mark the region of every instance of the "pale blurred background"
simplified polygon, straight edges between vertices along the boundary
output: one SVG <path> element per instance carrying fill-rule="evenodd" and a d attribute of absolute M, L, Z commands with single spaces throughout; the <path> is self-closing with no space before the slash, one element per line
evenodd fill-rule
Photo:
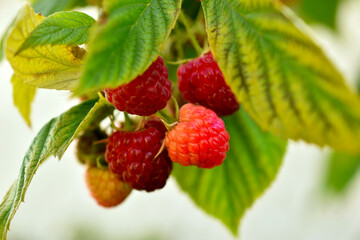
<path fill-rule="evenodd" d="M 8 235 L 8 239 L 34 240 L 95 239 L 184 239 L 189 240 L 196 239 L 235 239 L 220 221 L 204 213 L 192 203 L 189 197 L 180 191 L 174 180 L 170 179 L 164 189 L 151 194 L 134 191 L 122 206 L 110 210 L 99 207 L 90 196 L 84 182 L 84 167 L 76 162 L 72 144 L 60 162 L 52 158 L 40 167 L 29 188 L 24 202 L 20 207 L 11 225 L 11 230 Z M 325 171 L 327 150 L 321 150 L 314 146 L 301 143 L 290 142 L 284 163 L 276 180 L 261 198 L 247 212 L 241 223 L 239 239 L 252 240 L 269 240 L 296 239 L 317 240 L 321 239 L 332 240 L 360 240 L 360 179 L 358 175 L 346 193 L 337 197 L 325 195 L 323 189 L 323 176 Z M 12 104 L 12 88 L 10 82 L 12 70 L 6 61 L 1 61 L 0 66 L 0 157 L 0 199 L 4 196 L 9 187 L 16 178 L 25 152 L 39 129 L 51 118 L 61 113 L 78 102 L 70 99 L 67 92 L 59 92 L 48 90 L 39 90 L 34 103 L 32 117 L 33 124 L 32 129 L 28 128 Z M 353 86 L 360 66 L 360 0 L 343 0 L 337 16 L 338 31 L 336 35 L 328 29 L 319 25 L 312 25 L 313 33 L 316 38 Z M 0 34 L 4 31 L 24 2 L 19 0 L 0 0 Z M 96 12 L 88 8 L 88 13 L 96 16 Z"/>

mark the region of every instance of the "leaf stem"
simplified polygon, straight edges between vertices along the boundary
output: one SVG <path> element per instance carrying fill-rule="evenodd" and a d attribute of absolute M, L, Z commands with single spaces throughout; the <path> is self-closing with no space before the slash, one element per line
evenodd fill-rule
<path fill-rule="evenodd" d="M 199 56 L 202 54 L 203 50 L 197 40 L 195 36 L 191 30 L 190 24 L 188 19 L 186 15 L 182 12 L 181 11 L 179 18 L 179 19 L 184 26 L 192 44 L 196 51 Z"/>

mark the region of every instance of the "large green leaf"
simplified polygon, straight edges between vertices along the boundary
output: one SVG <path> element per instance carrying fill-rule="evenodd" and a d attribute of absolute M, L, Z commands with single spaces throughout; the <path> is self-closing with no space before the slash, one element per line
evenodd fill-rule
<path fill-rule="evenodd" d="M 104 0 L 105 15 L 106 23 L 98 26 L 94 33 L 94 38 L 90 43 L 86 61 L 78 92 L 83 93 L 93 90 L 97 90 L 106 87 L 115 87 L 123 83 L 130 81 L 140 74 L 142 74 L 158 56 L 163 44 L 174 26 L 180 10 L 181 0 L 139 0 L 135 4 L 133 0 Z"/>
<path fill-rule="evenodd" d="M 88 127 L 95 118 L 99 119 L 99 115 L 105 117 L 107 113 L 104 109 L 109 109 L 109 106 L 103 98 L 96 104 L 97 100 L 90 100 L 80 104 L 72 108 L 58 117 L 51 120 L 41 129 L 33 141 L 29 149 L 25 155 L 18 178 L 14 184 L 9 190 L 0 206 L 0 240 L 6 239 L 6 235 L 10 225 L 10 223 L 16 212 L 21 202 L 24 201 L 26 191 L 30 183 L 40 164 L 51 155 L 61 158 L 69 145 L 79 132 Z"/>
<path fill-rule="evenodd" d="M 354 155 L 355 154 L 350 154 L 338 152 L 333 152 L 329 160 L 329 164 L 327 170 L 326 179 L 326 183 L 327 187 L 335 191 L 340 193 L 344 191 L 348 186 L 353 178 L 354 178 L 360 167 L 360 154 Z"/>
<path fill-rule="evenodd" d="M 301 139 L 321 146 L 328 145 L 336 149 L 352 152 L 360 152 L 360 99 L 347 88 L 343 78 L 317 45 L 301 31 L 305 26 L 285 7 L 272 0 L 202 0 L 209 40 L 215 58 L 218 62 L 227 82 L 245 109 L 256 122 L 264 129 L 281 136 L 297 140 Z"/>
<path fill-rule="evenodd" d="M 54 45 L 60 45 L 75 46 L 83 44 L 87 41 L 89 28 L 95 23 L 95 20 L 91 17 L 84 13 L 73 11 L 69 11 L 67 12 L 59 12 L 52 15 L 44 19 L 30 34 L 18 51 L 19 52 L 31 47 L 41 46 L 49 44 Z"/>
<path fill-rule="evenodd" d="M 41 13 L 42 15 L 47 16 L 59 11 L 70 10 L 76 7 L 82 7 L 87 5 L 87 1 L 85 0 L 30 0 L 31 3 L 33 7 L 37 13 Z"/>
<path fill-rule="evenodd" d="M 275 137 L 268 133 L 264 133 L 251 119 L 242 109 L 234 115 L 225 118 L 225 122 L 227 129 L 230 134 L 230 149 L 225 160 L 221 166 L 210 169 L 202 169 L 195 167 L 183 167 L 178 164 L 174 165 L 174 169 L 173 173 L 180 186 L 185 192 L 189 194 L 196 204 L 208 213 L 219 219 L 235 234 L 237 234 L 239 222 L 244 213 L 264 191 L 274 179 L 281 164 L 286 147 L 286 142 L 282 139 Z"/>

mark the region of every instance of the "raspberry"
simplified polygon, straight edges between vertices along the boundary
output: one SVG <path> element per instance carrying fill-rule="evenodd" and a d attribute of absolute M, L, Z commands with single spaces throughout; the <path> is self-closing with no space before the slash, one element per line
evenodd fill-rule
<path fill-rule="evenodd" d="M 171 83 L 168 78 L 168 72 L 163 59 L 159 56 L 155 62 L 141 75 L 137 77 L 129 83 L 121 85 L 114 89 L 104 89 L 105 95 L 108 101 L 114 105 L 118 110 L 127 112 L 131 114 L 146 116 L 153 114 L 162 109 L 166 106 L 167 102 L 171 97 Z"/>
<path fill-rule="evenodd" d="M 98 204 L 104 207 L 113 207 L 123 202 L 130 193 L 132 189 L 129 185 L 119 180 L 118 177 L 107 169 L 103 169 L 99 168 L 89 165 L 86 171 L 85 179 L 89 190 L 93 198 L 96 200 Z"/>
<path fill-rule="evenodd" d="M 235 112 L 239 109 L 239 105 L 234 94 L 226 83 L 223 75 L 217 64 L 214 60 L 212 53 L 210 52 L 181 66 L 180 65 L 177 72 L 179 89 L 184 99 L 192 103 L 198 103 L 213 110 L 220 116 L 229 115 Z"/>
<path fill-rule="evenodd" d="M 180 110 L 179 117 L 179 123 L 175 128 L 168 132 L 165 138 L 165 144 L 168 150 L 171 160 L 184 166 L 195 165 L 201 168 L 212 168 L 216 166 L 221 165 L 229 148 L 229 135 L 221 118 L 218 117 L 215 112 L 202 106 L 196 106 L 190 103 L 183 106 Z"/>
<path fill-rule="evenodd" d="M 160 131 L 153 127 L 149 127 L 140 131 L 132 132 L 123 132 L 119 131 L 112 134 L 109 138 L 105 158 L 108 163 L 111 170 L 119 175 L 120 180 L 129 183 L 134 188 L 140 190 L 152 191 L 164 187 L 172 169 L 172 163 L 168 156 L 166 150 L 155 159 L 154 158 L 160 149 L 163 135 Z"/>
<path fill-rule="evenodd" d="M 104 156 L 106 149 L 106 144 L 104 143 L 97 143 L 97 141 L 108 138 L 107 134 L 100 129 L 98 128 L 97 128 L 92 130 L 87 130 L 79 137 L 78 142 L 76 148 L 76 155 L 79 161 L 84 164 L 87 163 L 96 163 L 96 160 L 100 157 Z"/>

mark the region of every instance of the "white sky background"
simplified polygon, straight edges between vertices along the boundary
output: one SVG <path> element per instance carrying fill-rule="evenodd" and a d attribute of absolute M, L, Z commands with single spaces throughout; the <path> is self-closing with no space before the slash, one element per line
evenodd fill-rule
<path fill-rule="evenodd" d="M 190 240 L 196 239 L 234 239 L 227 229 L 217 220 L 207 215 L 197 208 L 186 195 L 181 192 L 172 178 L 164 189 L 150 194 L 134 191 L 121 207 L 108 210 L 97 206 L 95 202 L 89 195 L 84 182 L 84 167 L 77 164 L 72 145 L 60 162 L 52 158 L 40 167 L 29 188 L 25 200 L 21 205 L 12 223 L 8 238 L 25 240 L 90 239 L 182 239 Z M 339 199 L 325 198 L 321 193 L 321 183 L 325 160 L 325 151 L 303 143 L 290 143 L 285 160 L 277 179 L 271 187 L 246 214 L 239 229 L 243 240 L 269 240 L 296 239 L 316 240 L 320 239 L 335 240 L 360 240 L 360 178 L 358 177 L 347 194 Z M 17 176 L 25 152 L 39 129 L 51 118 L 58 115 L 78 102 L 68 99 L 69 93 L 49 90 L 39 90 L 34 103 L 32 116 L 33 128 L 29 130 L 12 104 L 12 90 L 10 82 L 12 70 L 7 62 L 3 61 L 0 65 L 0 124 L 0 198 L 2 198 Z M 347 0 L 342 5 L 338 16 L 340 29 L 338 37 L 321 26 L 313 26 L 314 33 L 318 40 L 350 82 L 354 83 L 357 70 L 360 66 L 360 0 Z M 0 33 L 4 31 L 6 27 L 23 3 L 19 0 L 0 0 Z"/>

